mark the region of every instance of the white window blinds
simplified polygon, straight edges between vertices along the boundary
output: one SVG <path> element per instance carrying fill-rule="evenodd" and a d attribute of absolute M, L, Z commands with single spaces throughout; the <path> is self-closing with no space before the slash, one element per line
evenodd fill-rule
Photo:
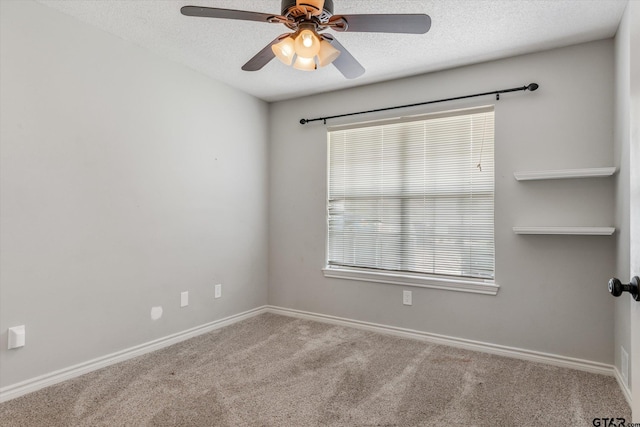
<path fill-rule="evenodd" d="M 361 268 L 388 271 L 489 279 L 494 278 L 494 107 L 484 107 L 350 127 L 334 128 L 329 131 L 328 228 L 327 268 Z"/>

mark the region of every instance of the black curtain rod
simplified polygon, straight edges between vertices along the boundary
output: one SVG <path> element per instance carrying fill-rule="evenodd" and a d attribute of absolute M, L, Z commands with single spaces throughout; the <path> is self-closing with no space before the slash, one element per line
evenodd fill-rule
<path fill-rule="evenodd" d="M 316 121 L 323 121 L 325 125 L 327 120 L 344 117 L 364 114 L 390 110 L 412 107 L 436 103 L 458 100 L 495 94 L 496 96 L 496 100 L 500 100 L 500 94 L 505 93 L 519 91 L 527 91 L 525 90 L 533 91 L 537 90 L 539 86 L 537 83 L 530 83 L 529 85 L 508 89 L 499 90 L 476 94 L 455 97 L 405 105 L 390 107 L 376 109 L 344 114 L 323 117 L 311 119 L 301 119 L 299 124 L 303 124 Z"/>

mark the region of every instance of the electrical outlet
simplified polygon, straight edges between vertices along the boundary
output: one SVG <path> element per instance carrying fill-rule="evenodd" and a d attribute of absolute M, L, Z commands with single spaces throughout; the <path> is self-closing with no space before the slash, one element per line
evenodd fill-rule
<path fill-rule="evenodd" d="M 403 304 L 406 305 L 412 305 L 412 291 L 405 291 L 407 290 L 403 291 Z"/>
<path fill-rule="evenodd" d="M 8 349 L 20 348 L 25 346 L 25 336 L 26 334 L 25 329 L 25 325 L 19 325 L 21 326 L 12 327 L 8 329 Z"/>
<path fill-rule="evenodd" d="M 222 284 L 216 284 L 214 290 L 214 298 L 220 298 L 222 295 Z"/>
<path fill-rule="evenodd" d="M 629 385 L 629 358 L 628 354 L 625 350 L 621 345 L 621 375 L 627 386 Z"/>
<path fill-rule="evenodd" d="M 188 291 L 186 291 L 181 293 L 181 307 L 185 307 L 188 306 Z"/>

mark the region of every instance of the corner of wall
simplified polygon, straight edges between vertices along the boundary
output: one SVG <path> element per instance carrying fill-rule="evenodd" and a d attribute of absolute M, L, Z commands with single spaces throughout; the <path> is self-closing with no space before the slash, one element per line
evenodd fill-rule
<path fill-rule="evenodd" d="M 615 225 L 617 230 L 616 237 L 616 268 L 614 274 L 620 278 L 625 278 L 629 274 L 630 262 L 630 211 L 629 207 L 630 183 L 630 101 L 629 97 L 630 89 L 630 34 L 628 12 L 628 7 L 619 26 L 615 39 L 615 104 L 613 145 L 614 159 L 619 171 L 615 179 Z M 626 371 L 622 368 L 623 347 L 631 359 L 630 307 L 627 297 L 616 298 L 614 310 L 614 364 L 618 372 Z M 626 386 L 630 388 L 630 376 L 624 380 L 621 375 L 620 381 L 627 381 Z"/>

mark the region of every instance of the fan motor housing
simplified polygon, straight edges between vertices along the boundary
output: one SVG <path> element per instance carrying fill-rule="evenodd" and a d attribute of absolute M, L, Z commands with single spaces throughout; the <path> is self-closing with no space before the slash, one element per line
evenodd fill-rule
<path fill-rule="evenodd" d="M 297 0 L 282 0 L 281 5 L 281 13 L 284 17 L 288 15 L 293 11 L 294 11 L 297 6 Z M 323 11 L 320 15 L 320 21 L 324 22 L 333 15 L 333 0 L 325 0 L 324 2 Z"/>

